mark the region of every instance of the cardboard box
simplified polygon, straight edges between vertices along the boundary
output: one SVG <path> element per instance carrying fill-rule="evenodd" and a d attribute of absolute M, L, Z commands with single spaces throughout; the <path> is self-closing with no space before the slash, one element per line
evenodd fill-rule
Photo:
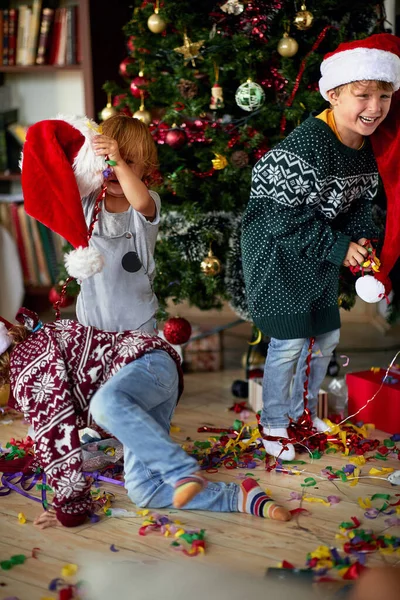
<path fill-rule="evenodd" d="M 186 372 L 212 372 L 223 370 L 223 333 L 219 332 L 190 342 L 183 348 L 183 367 Z M 203 333 L 197 325 L 192 328 L 192 338 Z"/>
<path fill-rule="evenodd" d="M 262 409 L 262 379 L 260 378 L 249 379 L 249 393 L 248 404 L 256 413 Z M 317 414 L 319 418 L 323 419 L 328 417 L 328 394 L 325 390 L 321 389 L 318 396 L 318 401 Z"/>
<path fill-rule="evenodd" d="M 376 372 L 372 370 L 350 373 L 346 375 L 346 381 L 348 388 L 348 411 L 349 417 L 358 411 L 360 408 L 364 407 L 356 416 L 352 418 L 353 422 L 361 421 L 374 424 L 376 428 L 392 434 L 400 432 L 400 375 L 394 370 L 390 374 L 390 378 L 384 383 L 382 382 L 387 370 L 381 369 Z M 382 384 L 382 388 L 372 402 L 367 403 L 378 391 Z"/>

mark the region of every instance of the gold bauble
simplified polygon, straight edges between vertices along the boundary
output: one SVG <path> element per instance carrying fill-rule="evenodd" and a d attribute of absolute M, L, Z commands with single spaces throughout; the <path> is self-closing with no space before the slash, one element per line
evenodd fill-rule
<path fill-rule="evenodd" d="M 200 268 L 203 274 L 207 276 L 215 276 L 219 274 L 221 270 L 221 261 L 215 256 L 213 254 L 211 248 L 208 253 L 208 256 L 203 259 L 200 265 Z"/>
<path fill-rule="evenodd" d="M 306 30 L 311 27 L 313 23 L 314 17 L 312 13 L 306 9 L 306 5 L 303 4 L 300 11 L 296 14 L 294 20 L 294 24 L 298 30 Z"/>
<path fill-rule="evenodd" d="M 153 13 L 148 19 L 147 24 L 150 31 L 157 34 L 161 33 L 166 29 L 167 25 L 165 21 L 161 18 L 159 14 L 155 13 Z"/>
<path fill-rule="evenodd" d="M 150 112 L 144 109 L 139 109 L 139 110 L 135 112 L 132 116 L 132 117 L 137 119 L 148 125 L 151 123 L 152 119 Z"/>
<path fill-rule="evenodd" d="M 113 116 L 117 114 L 118 111 L 110 104 L 112 103 L 107 103 L 106 107 L 103 108 L 100 114 L 102 122 Z"/>
<path fill-rule="evenodd" d="M 297 41 L 293 38 L 289 36 L 289 34 L 285 32 L 282 38 L 278 44 L 277 50 L 280 55 L 284 57 L 292 57 L 297 53 L 298 49 L 298 45 Z"/>

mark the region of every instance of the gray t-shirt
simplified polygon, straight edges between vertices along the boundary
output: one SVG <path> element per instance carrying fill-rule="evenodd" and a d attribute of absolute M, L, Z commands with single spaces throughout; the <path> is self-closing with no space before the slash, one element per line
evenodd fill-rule
<path fill-rule="evenodd" d="M 159 305 L 152 286 L 155 274 L 154 250 L 160 222 L 160 197 L 156 192 L 148 190 L 156 205 L 156 218 L 151 222 L 131 207 L 123 213 L 111 213 L 106 210 L 103 202 L 89 243 L 103 255 L 105 264 L 101 272 L 81 282 L 81 290 L 78 297 L 76 311 L 79 322 L 108 331 L 120 331 L 137 329 L 153 333 L 155 328 L 154 315 Z M 93 209 L 98 193 L 82 199 L 85 219 L 88 227 L 92 220 Z"/>

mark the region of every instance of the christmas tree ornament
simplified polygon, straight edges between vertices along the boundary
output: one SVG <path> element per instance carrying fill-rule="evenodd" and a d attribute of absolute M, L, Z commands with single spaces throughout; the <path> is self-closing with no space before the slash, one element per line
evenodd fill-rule
<path fill-rule="evenodd" d="M 162 33 L 166 28 L 167 24 L 158 13 L 159 13 L 159 0 L 156 0 L 156 4 L 154 12 L 148 19 L 147 24 L 150 31 L 156 34 Z"/>
<path fill-rule="evenodd" d="M 118 113 L 118 111 L 113 107 L 111 99 L 111 93 L 107 93 L 107 103 L 106 107 L 103 108 L 100 114 L 101 120 L 104 121 Z"/>
<path fill-rule="evenodd" d="M 192 81 L 185 79 L 181 78 L 179 83 L 177 86 L 181 96 L 185 99 L 193 99 L 198 93 L 198 87 L 196 83 Z"/>
<path fill-rule="evenodd" d="M 218 170 L 222 170 L 228 165 L 228 161 L 226 157 L 222 154 L 214 153 L 215 157 L 216 158 L 212 159 L 213 169 Z"/>
<path fill-rule="evenodd" d="M 251 112 L 260 108 L 263 104 L 265 100 L 265 95 L 264 91 L 260 85 L 254 82 L 249 78 L 246 82 L 242 84 L 237 88 L 235 96 L 235 100 L 238 106 L 243 110 Z"/>
<path fill-rule="evenodd" d="M 242 13 L 244 9 L 244 5 L 238 0 L 228 0 L 227 2 L 220 7 L 222 11 L 228 14 L 232 14 L 236 16 Z"/>
<path fill-rule="evenodd" d="M 136 62 L 133 58 L 129 57 L 123 59 L 120 64 L 119 67 L 119 72 L 122 77 L 129 77 L 128 69 L 130 65 L 134 64 Z"/>
<path fill-rule="evenodd" d="M 173 125 L 173 128 L 167 133 L 165 137 L 165 141 L 171 148 L 175 149 L 179 149 L 185 144 L 187 140 L 187 136 L 184 130 Z"/>
<path fill-rule="evenodd" d="M 306 9 L 306 5 L 304 3 L 299 11 L 296 15 L 293 22 L 297 29 L 302 30 L 307 30 L 313 25 L 314 17 L 312 13 Z"/>
<path fill-rule="evenodd" d="M 314 18 L 313 14 L 309 11 L 307 9 L 305 4 L 303 4 L 300 11 L 296 15 L 294 19 L 294 24 L 298 30 L 306 30 L 310 28 L 313 24 Z"/>
<path fill-rule="evenodd" d="M 142 89 L 141 92 L 141 102 L 139 110 L 136 111 L 132 116 L 132 117 L 137 119 L 148 125 L 151 123 L 152 119 L 150 112 L 145 109 L 144 100 L 144 93 Z"/>
<path fill-rule="evenodd" d="M 249 159 L 248 155 L 245 151 L 241 150 L 239 150 L 232 153 L 231 160 L 232 165 L 237 168 L 243 168 L 248 165 L 249 161 Z"/>
<path fill-rule="evenodd" d="M 210 243 L 210 248 L 207 257 L 204 258 L 201 263 L 200 266 L 201 271 L 204 275 L 213 277 L 217 275 L 221 272 L 221 261 L 214 255 Z"/>
<path fill-rule="evenodd" d="M 143 91 L 145 99 L 149 95 L 148 91 L 143 89 L 149 82 L 144 76 L 143 68 L 141 69 L 136 77 L 131 81 L 130 88 L 132 95 L 136 98 L 141 98 L 141 92 Z"/>
<path fill-rule="evenodd" d="M 163 331 L 165 339 L 171 344 L 175 345 L 179 345 L 184 344 L 189 341 L 191 335 L 192 329 L 191 325 L 185 318 L 179 317 L 172 317 L 166 321 Z"/>
<path fill-rule="evenodd" d="M 278 53 L 283 57 L 289 58 L 293 56 L 297 53 L 298 49 L 298 43 L 294 38 L 290 37 L 288 32 L 285 32 L 282 37 L 278 44 L 277 49 Z"/>
<path fill-rule="evenodd" d="M 174 51 L 184 56 L 184 63 L 185 65 L 190 61 L 193 67 L 197 66 L 194 59 L 203 60 L 203 56 L 199 56 L 199 51 L 201 47 L 204 43 L 204 39 L 197 42 L 192 42 L 185 31 L 183 36 L 184 40 L 184 45 L 180 47 L 174 48 Z"/>
<path fill-rule="evenodd" d="M 223 88 L 218 84 L 219 76 L 219 67 L 214 62 L 215 82 L 211 91 L 211 98 L 209 107 L 213 110 L 216 110 L 224 107 Z"/>
<path fill-rule="evenodd" d="M 62 308 L 70 306 L 74 301 L 74 297 L 67 294 L 61 294 L 62 287 L 65 282 L 60 282 L 57 286 L 52 287 L 49 292 L 48 298 L 51 304 L 56 304 L 54 303 L 59 302 L 59 306 Z"/>
<path fill-rule="evenodd" d="M 211 110 L 217 110 L 224 107 L 223 88 L 218 84 L 220 83 L 215 82 L 211 90 L 211 97 L 210 104 L 209 106 Z"/>

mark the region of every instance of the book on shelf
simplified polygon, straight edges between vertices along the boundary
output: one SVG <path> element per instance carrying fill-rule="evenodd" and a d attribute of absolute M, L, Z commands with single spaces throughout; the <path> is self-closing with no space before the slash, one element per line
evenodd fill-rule
<path fill-rule="evenodd" d="M 52 8 L 43 8 L 40 26 L 40 31 L 37 51 L 36 60 L 36 64 L 41 65 L 46 64 L 48 56 L 51 37 L 51 33 L 54 17 L 55 10 Z"/>
<path fill-rule="evenodd" d="M 34 219 L 25 212 L 23 203 L 9 202 L 2 203 L 0 195 L 0 225 L 4 226 L 11 234 L 15 240 L 17 247 L 25 284 L 42 287 L 54 285 L 58 281 L 59 265 L 62 261 L 62 247 L 66 244 L 64 240 L 41 223 Z"/>
<path fill-rule="evenodd" d="M 80 48 L 78 31 L 79 11 L 78 4 L 67 3 L 63 0 L 11 0 L 7 3 L 3 1 L 1 5 L 7 7 L 0 10 L 0 65 L 9 66 L 26 66 L 52 64 L 58 66 L 80 64 Z"/>
<path fill-rule="evenodd" d="M 16 49 L 17 31 L 17 27 L 18 11 L 14 8 L 10 8 L 8 16 L 9 21 L 8 24 L 8 65 L 13 67 L 16 63 Z"/>

